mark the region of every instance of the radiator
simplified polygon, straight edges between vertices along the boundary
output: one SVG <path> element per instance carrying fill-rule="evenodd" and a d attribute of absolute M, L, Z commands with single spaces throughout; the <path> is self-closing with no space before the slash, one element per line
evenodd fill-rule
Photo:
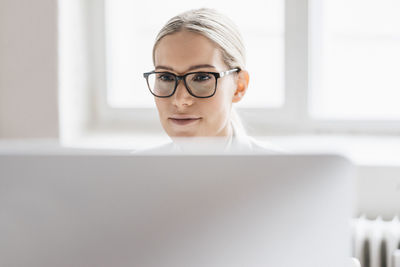
<path fill-rule="evenodd" d="M 394 217 L 393 220 L 387 221 L 379 217 L 374 220 L 367 219 L 364 215 L 358 218 L 352 220 L 353 257 L 356 257 L 360 262 L 362 267 L 400 267 L 400 222 L 398 217 Z"/>

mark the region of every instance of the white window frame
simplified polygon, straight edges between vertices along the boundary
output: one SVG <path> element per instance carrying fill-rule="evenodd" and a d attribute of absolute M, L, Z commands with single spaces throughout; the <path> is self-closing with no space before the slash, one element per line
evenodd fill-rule
<path fill-rule="evenodd" d="M 284 105 L 279 108 L 238 108 L 239 114 L 248 128 L 249 134 L 258 136 L 267 135 L 295 134 L 400 134 L 400 121 L 365 120 L 361 121 L 335 120 L 319 120 L 311 118 L 308 112 L 308 99 L 310 72 L 313 66 L 308 52 L 310 43 L 309 34 L 309 4 L 311 0 L 285 0 L 285 25 L 284 74 L 285 94 Z M 78 2 L 86 19 L 82 20 L 81 26 L 86 27 L 83 31 L 87 34 L 86 43 L 82 45 L 86 54 L 87 74 L 85 86 L 89 89 L 85 94 L 86 102 L 82 103 L 81 110 L 86 109 L 84 119 L 79 128 L 81 132 L 106 132 L 132 134 L 159 134 L 163 132 L 155 108 L 112 108 L 107 104 L 106 95 L 106 60 L 104 6 L 104 0 L 60 0 L 60 31 L 62 35 L 67 23 L 68 11 L 62 10 L 65 5 Z M 60 70 L 71 68 L 65 64 L 67 56 L 62 53 L 69 49 L 66 44 L 63 45 L 63 36 L 60 37 Z M 60 73 L 60 90 L 64 87 L 67 79 L 74 78 Z M 61 106 L 61 116 L 63 116 L 63 110 L 75 104 L 70 101 L 59 98 L 65 104 Z M 65 123 L 60 128 L 70 129 L 71 124 Z M 71 121 L 71 119 L 64 119 L 64 121 Z"/>

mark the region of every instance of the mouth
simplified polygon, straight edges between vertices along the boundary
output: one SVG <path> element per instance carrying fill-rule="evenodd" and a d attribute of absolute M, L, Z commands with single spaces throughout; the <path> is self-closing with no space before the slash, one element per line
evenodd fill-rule
<path fill-rule="evenodd" d="M 170 121 L 177 125 L 188 125 L 197 122 L 202 119 L 199 117 L 172 117 L 168 118 Z"/>

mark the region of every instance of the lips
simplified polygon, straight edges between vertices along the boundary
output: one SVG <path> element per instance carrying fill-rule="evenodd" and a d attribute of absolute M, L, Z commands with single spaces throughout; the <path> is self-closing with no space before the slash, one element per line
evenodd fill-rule
<path fill-rule="evenodd" d="M 175 115 L 170 117 L 169 116 L 169 120 L 173 122 L 174 124 L 181 125 L 186 125 L 194 123 L 200 120 L 202 118 L 197 116 L 191 115 Z"/>
<path fill-rule="evenodd" d="M 177 114 L 170 117 L 172 119 L 199 119 L 200 117 L 195 115 L 181 114 Z"/>

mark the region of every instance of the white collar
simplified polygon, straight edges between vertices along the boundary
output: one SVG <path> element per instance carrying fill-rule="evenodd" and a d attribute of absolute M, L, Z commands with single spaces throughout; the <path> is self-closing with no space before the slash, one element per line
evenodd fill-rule
<path fill-rule="evenodd" d="M 216 153 L 234 151 L 238 151 L 249 150 L 252 148 L 250 139 L 244 131 L 240 129 L 236 123 L 231 122 L 232 130 L 232 134 L 227 138 L 223 137 L 211 138 L 194 138 L 196 139 L 188 138 L 176 139 L 172 142 L 174 151 L 196 153 Z"/>
<path fill-rule="evenodd" d="M 250 137 L 246 134 L 244 130 L 239 127 L 236 123 L 232 121 L 231 123 L 233 132 L 233 139 L 230 148 L 236 150 L 250 150 L 252 147 Z"/>

